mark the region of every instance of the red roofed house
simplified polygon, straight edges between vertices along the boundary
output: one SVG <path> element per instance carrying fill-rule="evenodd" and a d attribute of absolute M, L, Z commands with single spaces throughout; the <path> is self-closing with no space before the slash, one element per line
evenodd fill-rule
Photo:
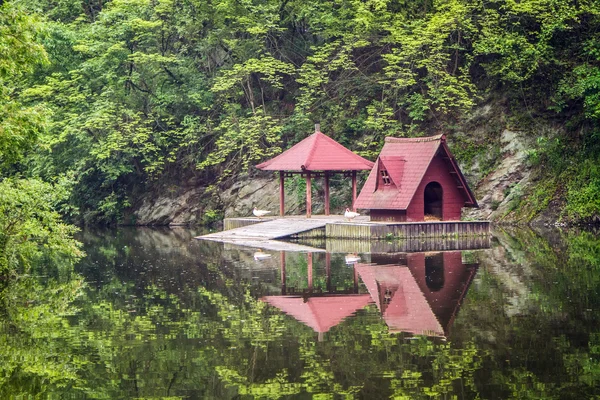
<path fill-rule="evenodd" d="M 476 200 L 447 145 L 445 135 L 438 135 L 433 137 L 413 138 L 397 138 L 387 137 L 383 148 L 355 203 L 356 208 L 369 209 L 372 221 L 396 221 L 401 222 L 424 221 L 426 215 L 442 220 L 460 220 L 462 207 L 478 207 Z"/>

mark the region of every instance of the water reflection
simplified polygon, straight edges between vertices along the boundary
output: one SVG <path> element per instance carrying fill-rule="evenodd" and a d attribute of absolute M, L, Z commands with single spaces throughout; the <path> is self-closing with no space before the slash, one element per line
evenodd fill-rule
<path fill-rule="evenodd" d="M 326 332 L 368 305 L 375 304 L 390 332 L 439 337 L 445 338 L 449 334 L 454 319 L 473 279 L 477 269 L 477 263 L 463 263 L 461 251 L 443 252 L 385 253 L 362 255 L 370 259 L 371 263 L 361 263 L 361 257 L 356 254 L 344 255 L 345 268 L 340 262 L 332 266 L 332 257 L 337 258 L 337 254 L 287 254 L 297 263 L 298 258 L 306 257 L 306 274 L 300 274 L 293 279 L 297 286 L 288 287 L 285 252 L 280 252 L 279 266 L 281 279 L 281 295 L 261 297 L 262 300 L 313 329 L 318 335 L 319 341 L 323 340 Z M 314 286 L 315 258 L 323 263 L 324 287 Z M 344 286 L 340 287 L 332 285 L 332 277 L 338 273 L 335 267 L 351 273 L 352 281 L 338 279 Z"/>
<path fill-rule="evenodd" d="M 67 282 L 51 277 L 25 277 L 11 283 L 11 293 L 2 293 L 3 310 L 0 321 L 0 398 L 314 398 L 511 398 L 597 398 L 600 394 L 600 239 L 590 232 L 496 231 L 489 248 L 441 249 L 419 242 L 419 252 L 410 252 L 399 243 L 376 243 L 380 251 L 363 252 L 357 243 L 309 243 L 314 252 L 283 252 L 191 240 L 193 233 L 185 230 L 121 229 L 81 233 L 88 256 L 76 267 L 79 274 Z"/>
<path fill-rule="evenodd" d="M 358 293 L 358 277 L 352 263 L 353 277 L 352 286 L 339 288 L 332 284 L 332 272 L 331 253 L 325 253 L 325 288 L 315 287 L 313 274 L 314 264 L 314 253 L 306 253 L 306 286 L 301 289 L 294 286 L 288 289 L 286 267 L 286 252 L 280 252 L 281 296 L 265 296 L 260 299 L 277 308 L 313 329 L 318 335 L 318 340 L 322 342 L 325 333 L 345 319 L 370 303 L 370 295 Z"/>

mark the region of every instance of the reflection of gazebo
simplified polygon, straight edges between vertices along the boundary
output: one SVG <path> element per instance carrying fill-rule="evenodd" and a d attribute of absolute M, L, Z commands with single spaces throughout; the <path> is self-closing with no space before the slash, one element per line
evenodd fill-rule
<path fill-rule="evenodd" d="M 370 303 L 372 303 L 371 296 L 367 294 L 358 294 L 358 276 L 355 270 L 353 288 L 340 290 L 332 287 L 331 280 L 331 254 L 326 252 L 325 259 L 326 282 L 327 287 L 326 292 L 315 291 L 313 287 L 313 253 L 307 253 L 307 288 L 299 292 L 294 290 L 294 294 L 286 295 L 289 291 L 286 284 L 286 270 L 285 253 L 281 251 L 281 296 L 266 296 L 260 299 L 266 302 L 305 324 L 318 333 L 319 341 L 323 340 L 323 334 Z"/>
<path fill-rule="evenodd" d="M 306 178 L 306 207 L 307 217 L 311 216 L 312 201 L 311 196 L 311 178 L 316 177 L 325 177 L 325 215 L 329 215 L 329 177 L 338 171 L 352 176 L 353 209 L 356 198 L 356 171 L 363 170 L 371 170 L 374 163 L 359 156 L 332 139 L 320 132 L 320 128 L 316 124 L 315 133 L 295 145 L 281 154 L 256 166 L 260 170 L 279 171 L 280 183 L 280 215 L 285 215 L 284 190 L 284 179 L 297 173 Z"/>
<path fill-rule="evenodd" d="M 367 305 L 371 302 L 371 298 L 369 294 L 351 294 L 347 295 L 334 295 L 314 297 L 292 296 L 267 296 L 262 299 L 287 314 L 302 322 L 320 334 L 327 332 L 334 326 L 338 325 L 342 320 L 352 315 Z"/>

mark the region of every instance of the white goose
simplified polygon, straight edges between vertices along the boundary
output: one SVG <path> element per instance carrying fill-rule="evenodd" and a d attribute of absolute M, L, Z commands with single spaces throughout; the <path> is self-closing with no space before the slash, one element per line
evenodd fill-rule
<path fill-rule="evenodd" d="M 253 215 L 254 215 L 259 218 L 259 219 L 268 214 L 272 212 L 270 211 L 264 210 L 260 210 L 255 207 L 253 210 Z"/>
<path fill-rule="evenodd" d="M 344 216 L 348 221 L 353 219 L 358 216 L 360 216 L 360 214 L 356 212 L 350 211 L 349 207 L 348 209 L 347 207 L 344 214 Z"/>
<path fill-rule="evenodd" d="M 272 256 L 271 254 L 263 252 L 260 248 L 259 250 L 255 252 L 253 256 L 255 260 L 259 261 L 271 258 Z"/>

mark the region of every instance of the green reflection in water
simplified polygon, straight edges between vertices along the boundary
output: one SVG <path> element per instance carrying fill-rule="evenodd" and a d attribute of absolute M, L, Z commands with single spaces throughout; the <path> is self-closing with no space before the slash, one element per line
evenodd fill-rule
<path fill-rule="evenodd" d="M 280 254 L 260 262 L 253 259 L 253 251 L 226 247 L 219 244 L 192 240 L 193 233 L 185 230 L 124 229 L 81 233 L 87 256 L 78 266 L 79 276 L 69 280 L 29 277 L 14 282 L 4 295 L 7 300 L 0 332 L 0 397 L 81 398 L 358 398 L 545 398 L 569 399 L 592 398 L 600 395 L 600 331 L 598 327 L 600 300 L 600 240 L 592 233 L 578 232 L 540 234 L 532 231 L 496 231 L 492 249 L 469 251 L 461 257 L 480 266 L 463 300 L 447 340 L 391 333 L 374 303 L 330 329 L 322 342 L 312 328 L 258 299 L 281 292 Z M 353 270 L 343 262 L 343 255 L 332 254 L 329 284 L 323 263 L 325 254 L 314 254 L 313 286 L 320 291 L 353 287 Z M 308 268 L 306 254 L 286 254 L 286 286 L 306 289 Z M 358 292 L 368 293 L 362 283 Z"/>

